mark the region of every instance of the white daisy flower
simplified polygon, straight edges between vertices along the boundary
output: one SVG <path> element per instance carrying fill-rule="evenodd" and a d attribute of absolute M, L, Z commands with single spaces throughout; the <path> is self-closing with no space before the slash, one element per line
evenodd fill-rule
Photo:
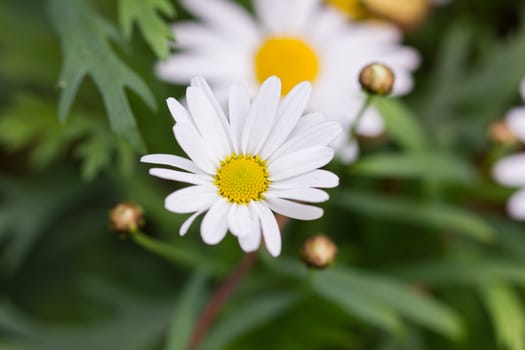
<path fill-rule="evenodd" d="M 159 62 L 156 68 L 159 78 L 184 85 L 195 75 L 202 75 L 208 80 L 221 100 L 225 100 L 229 86 L 232 82 L 247 85 L 252 96 L 260 84 L 273 74 L 282 80 L 284 95 L 299 82 L 310 81 L 313 86 L 312 96 L 307 109 L 315 111 L 322 111 L 330 120 L 339 120 L 348 132 L 355 117 L 365 98 L 358 82 L 359 71 L 367 64 L 378 61 L 391 66 L 396 75 L 394 95 L 406 94 L 412 89 L 413 83 L 411 72 L 419 65 L 419 56 L 415 50 L 398 45 L 402 36 L 400 31 L 393 26 L 368 23 L 351 23 L 339 12 L 327 6 L 320 0 L 253 0 L 255 18 L 237 4 L 224 0 L 181 0 L 185 7 L 203 21 L 179 23 L 173 27 L 179 51 L 164 62 Z M 383 121 L 376 109 L 370 108 L 360 123 L 358 133 L 368 136 L 376 136 L 384 131 Z M 337 145 L 341 154 L 354 155 L 357 150 L 356 145 L 348 145 L 342 136 Z"/>
<path fill-rule="evenodd" d="M 311 85 L 307 82 L 299 83 L 281 102 L 281 81 L 274 76 L 265 80 L 252 102 L 246 90 L 235 84 L 229 91 L 229 116 L 224 113 L 206 82 L 203 78 L 193 78 L 186 92 L 188 111 L 172 97 L 166 101 L 175 122 L 174 130 L 175 138 L 190 159 L 174 155 L 154 154 L 142 157 L 142 162 L 174 167 L 178 169 L 152 168 L 149 174 L 165 179 L 188 183 L 193 185 L 173 192 L 165 200 L 165 208 L 176 213 L 193 213 L 180 228 L 180 235 L 186 234 L 190 226 L 198 216 L 205 213 L 200 230 L 202 238 L 206 244 L 217 244 L 224 238 L 228 230 L 238 238 L 241 247 L 245 252 L 255 251 L 261 243 L 261 233 L 268 251 L 274 256 L 279 255 L 281 250 L 280 230 L 273 212 L 296 219 L 311 220 L 320 218 L 323 213 L 322 209 L 302 202 L 319 203 L 328 200 L 328 193 L 318 188 L 330 188 L 338 185 L 338 177 L 332 173 L 318 168 L 327 164 L 333 157 L 334 151 L 327 146 L 341 131 L 339 124 L 333 121 L 326 121 L 320 113 L 302 115 L 311 93 Z"/>
<path fill-rule="evenodd" d="M 496 163 L 493 169 L 493 176 L 498 182 L 504 185 L 522 188 L 510 198 L 507 204 L 509 214 L 514 218 L 520 220 L 525 220 L 525 152 L 506 157 Z M 506 123 L 508 127 L 512 132 L 521 142 L 525 143 L 525 106 L 514 108 L 506 115 Z M 522 81 L 521 88 L 521 95 L 525 101 L 525 80 Z"/>

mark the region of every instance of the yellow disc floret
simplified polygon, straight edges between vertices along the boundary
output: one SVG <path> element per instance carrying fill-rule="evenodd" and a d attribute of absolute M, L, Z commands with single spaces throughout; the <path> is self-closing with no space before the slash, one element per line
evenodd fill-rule
<path fill-rule="evenodd" d="M 261 46 L 257 52 L 255 58 L 255 65 L 256 77 L 260 83 L 264 82 L 268 77 L 274 75 L 280 78 L 282 83 L 282 94 L 285 95 L 296 85 L 301 82 L 306 81 L 313 82 L 317 77 L 319 70 L 319 60 L 314 50 L 306 43 L 300 39 L 289 37 L 270 37 Z"/>
<path fill-rule="evenodd" d="M 237 155 L 235 154 L 222 161 L 215 177 L 214 182 L 218 189 L 220 195 L 232 203 L 242 204 L 246 204 L 253 200 L 256 201 L 262 199 L 270 183 L 266 162 L 258 156 L 246 155 Z"/>

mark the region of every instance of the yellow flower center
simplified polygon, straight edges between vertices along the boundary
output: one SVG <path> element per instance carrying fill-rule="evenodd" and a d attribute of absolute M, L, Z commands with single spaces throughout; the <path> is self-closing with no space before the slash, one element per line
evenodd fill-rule
<path fill-rule="evenodd" d="M 222 161 L 215 177 L 215 184 L 219 190 L 219 194 L 225 198 L 230 202 L 240 204 L 246 204 L 253 200 L 258 200 L 262 199 L 270 183 L 266 162 L 258 156 L 246 155 L 238 155 L 234 154 Z"/>
<path fill-rule="evenodd" d="M 273 37 L 267 39 L 261 46 L 257 52 L 255 58 L 255 67 L 257 80 L 261 83 L 269 77 L 273 75 L 277 76 L 281 79 L 282 85 L 282 95 L 287 94 L 294 86 L 303 81 L 307 80 L 312 82 L 316 79 L 319 69 L 319 61 L 317 56 L 313 49 L 303 41 L 292 37 Z"/>
<path fill-rule="evenodd" d="M 352 19 L 359 19 L 372 17 L 370 13 L 363 4 L 361 0 L 325 0 L 327 4 L 332 6 L 336 8 Z"/>

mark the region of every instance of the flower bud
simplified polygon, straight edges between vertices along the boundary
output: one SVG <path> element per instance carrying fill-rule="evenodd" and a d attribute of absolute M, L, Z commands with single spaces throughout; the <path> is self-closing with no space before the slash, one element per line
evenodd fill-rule
<path fill-rule="evenodd" d="M 373 63 L 364 67 L 361 71 L 359 77 L 359 81 L 363 89 L 372 94 L 381 95 L 388 95 L 392 90 L 395 80 L 395 76 L 392 70 L 387 66 L 383 64 L 379 63 Z"/>
<path fill-rule="evenodd" d="M 491 140 L 497 143 L 504 145 L 513 145 L 518 142 L 518 138 L 511 130 L 505 122 L 501 120 L 493 122 L 490 126 L 489 133 Z"/>
<path fill-rule="evenodd" d="M 121 202 L 114 207 L 110 210 L 109 215 L 110 225 L 113 230 L 119 233 L 131 233 L 137 230 L 143 223 L 143 209 L 138 205 L 132 202 Z"/>
<path fill-rule="evenodd" d="M 322 269 L 327 267 L 334 262 L 337 252 L 337 247 L 331 239 L 325 235 L 317 235 L 309 238 L 304 244 L 301 253 L 301 258 L 308 266 L 319 269 Z"/>
<path fill-rule="evenodd" d="M 363 0 L 363 4 L 367 10 L 377 16 L 394 22 L 406 29 L 412 29 L 418 26 L 425 18 L 428 13 L 430 6 L 429 0 Z"/>

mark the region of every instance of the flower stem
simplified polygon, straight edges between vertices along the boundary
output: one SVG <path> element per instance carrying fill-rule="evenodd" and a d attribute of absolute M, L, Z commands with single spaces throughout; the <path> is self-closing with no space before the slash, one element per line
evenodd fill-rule
<path fill-rule="evenodd" d="M 235 270 L 222 282 L 209 299 L 208 303 L 201 314 L 194 328 L 187 350 L 196 350 L 206 335 L 215 318 L 229 298 L 233 293 L 242 280 L 253 267 L 257 259 L 257 254 L 255 251 L 244 256 Z M 277 216 L 278 223 L 281 233 L 288 220 L 288 218 L 278 215 Z"/>
<path fill-rule="evenodd" d="M 371 103 L 374 95 L 370 94 L 371 93 L 366 93 L 366 98 L 363 104 L 358 112 L 356 116 L 349 135 L 350 140 L 352 140 L 356 137 L 357 131 L 358 126 L 362 119 L 366 110 L 367 110 Z"/>
<path fill-rule="evenodd" d="M 212 295 L 205 308 L 201 314 L 194 328 L 187 350 L 196 350 L 205 336 L 216 316 L 233 293 L 245 275 L 249 272 L 256 262 L 257 256 L 256 252 L 251 252 L 253 253 L 246 254 L 237 267 L 221 284 Z"/>

